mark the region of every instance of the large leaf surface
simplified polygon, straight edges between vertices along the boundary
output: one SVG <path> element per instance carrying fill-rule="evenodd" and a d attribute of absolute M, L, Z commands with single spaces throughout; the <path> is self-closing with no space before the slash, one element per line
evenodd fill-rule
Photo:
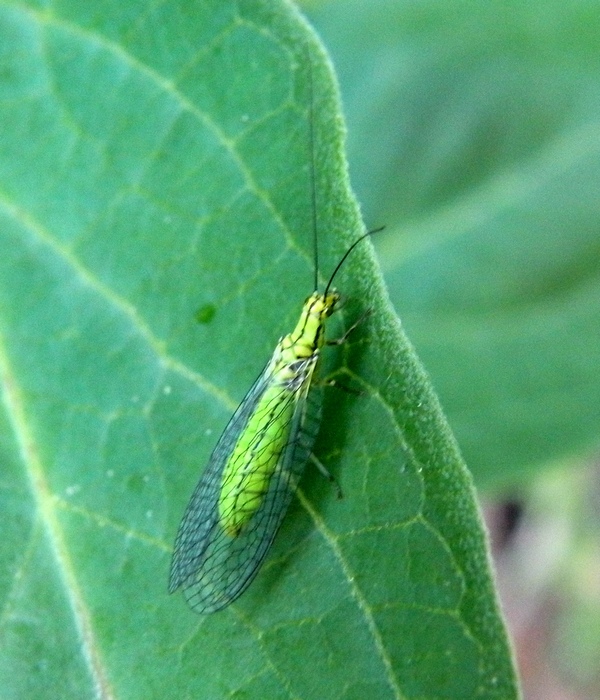
<path fill-rule="evenodd" d="M 488 571 L 485 544 L 469 478 L 426 379 L 389 306 L 368 246 L 356 250 L 337 280 L 346 302 L 329 332 L 335 335 L 368 308 L 373 311 L 341 349 L 330 348 L 325 369 L 363 393 L 328 395 L 316 452 L 342 483 L 343 501 L 317 473 L 308 472 L 266 565 L 246 594 L 225 612 L 200 619 L 166 590 L 172 541 L 185 504 L 226 420 L 269 356 L 278 337 L 290 329 L 312 284 L 308 49 L 312 54 L 321 269 L 325 277 L 362 228 L 346 175 L 338 101 L 327 60 L 297 16 L 286 4 L 219 3 L 55 3 L 50 10 L 35 4 L 0 5 L 0 362 L 3 408 L 0 418 L 2 534 L 1 561 L 0 687 L 4 698 L 503 698 L 515 697 L 511 662 Z"/>

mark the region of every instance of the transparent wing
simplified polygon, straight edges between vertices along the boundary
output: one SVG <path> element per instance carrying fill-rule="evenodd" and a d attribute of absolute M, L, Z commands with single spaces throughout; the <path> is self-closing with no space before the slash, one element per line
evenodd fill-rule
<path fill-rule="evenodd" d="M 232 453 L 241 432 L 254 411 L 268 384 L 271 361 L 265 367 L 234 413 L 222 434 L 211 455 L 208 464 L 199 481 L 188 504 L 177 533 L 171 565 L 169 585 L 169 592 L 173 592 L 179 588 L 189 576 L 193 575 L 200 565 L 207 543 L 208 536 L 215 526 L 218 517 L 217 506 L 220 493 L 223 470 Z"/>
<path fill-rule="evenodd" d="M 200 613 L 209 613 L 227 606 L 243 592 L 255 576 L 271 545 L 284 517 L 295 489 L 311 452 L 320 421 L 320 391 L 312 391 L 307 400 L 307 386 L 293 391 L 283 387 L 280 399 L 281 413 L 285 415 L 289 402 L 293 403 L 292 419 L 281 429 L 287 431 L 284 446 L 260 507 L 237 537 L 226 534 L 220 526 L 218 508 L 223 471 L 242 431 L 248 422 L 269 383 L 270 363 L 258 378 L 231 419 L 219 441 L 187 507 L 177 535 L 172 563 L 169 590 L 173 591 L 183 585 L 185 598 L 192 608 Z"/>

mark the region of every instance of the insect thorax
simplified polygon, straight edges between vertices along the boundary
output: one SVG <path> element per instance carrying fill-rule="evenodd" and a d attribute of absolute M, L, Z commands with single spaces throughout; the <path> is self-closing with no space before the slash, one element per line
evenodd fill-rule
<path fill-rule="evenodd" d="M 291 363 L 298 359 L 307 358 L 314 354 L 323 344 L 323 335 L 325 320 L 332 314 L 339 299 L 339 294 L 334 290 L 326 295 L 315 292 L 305 301 L 298 323 L 292 332 L 281 339 L 280 346 L 283 362 Z"/>

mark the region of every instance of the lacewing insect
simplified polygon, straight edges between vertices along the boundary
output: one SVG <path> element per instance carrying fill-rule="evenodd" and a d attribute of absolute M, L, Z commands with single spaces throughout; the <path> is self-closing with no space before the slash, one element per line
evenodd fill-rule
<path fill-rule="evenodd" d="M 319 392 L 314 392 L 316 372 L 325 340 L 324 329 L 326 320 L 334 311 L 341 297 L 332 286 L 333 280 L 350 253 L 370 232 L 361 235 L 346 251 L 332 273 L 322 293 L 317 291 L 318 262 L 313 110 L 312 64 L 309 57 L 310 102 L 309 115 L 315 290 L 305 301 L 295 328 L 279 340 L 271 358 L 233 415 L 216 445 L 188 504 L 177 533 L 170 571 L 169 592 L 182 588 L 186 599 L 192 609 L 201 614 L 215 612 L 229 605 L 241 595 L 256 575 L 283 520 L 299 480 L 309 459 L 320 422 Z M 316 457 L 314 462 L 324 471 Z"/>

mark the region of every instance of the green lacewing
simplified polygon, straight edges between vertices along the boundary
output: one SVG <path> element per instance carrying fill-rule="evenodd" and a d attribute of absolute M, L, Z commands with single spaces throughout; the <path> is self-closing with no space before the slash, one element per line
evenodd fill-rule
<path fill-rule="evenodd" d="M 313 111 L 312 64 L 309 57 L 310 94 L 309 123 L 315 290 L 305 301 L 295 328 L 279 340 L 271 358 L 233 415 L 216 445 L 188 504 L 177 533 L 170 570 L 169 593 L 182 587 L 187 603 L 199 614 L 215 612 L 226 607 L 243 593 L 255 577 L 283 520 L 299 480 L 310 457 L 320 422 L 319 392 L 313 391 L 322 348 L 325 343 L 324 327 L 339 301 L 340 295 L 332 286 L 333 280 L 350 253 L 371 231 L 360 236 L 347 250 L 335 268 L 323 292 L 317 291 L 318 263 Z M 325 471 L 315 457 L 315 464 Z"/>

